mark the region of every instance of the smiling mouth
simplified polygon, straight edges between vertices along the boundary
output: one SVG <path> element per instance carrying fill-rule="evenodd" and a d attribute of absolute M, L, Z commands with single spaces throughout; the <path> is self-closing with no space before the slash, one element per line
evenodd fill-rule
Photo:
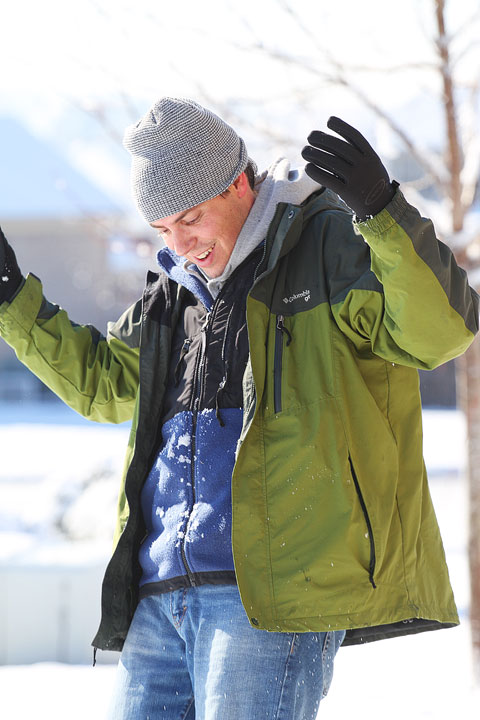
<path fill-rule="evenodd" d="M 195 257 L 196 260 L 203 260 L 207 258 L 210 254 L 214 248 L 214 245 L 212 245 L 212 246 L 202 253 L 196 256 Z"/>

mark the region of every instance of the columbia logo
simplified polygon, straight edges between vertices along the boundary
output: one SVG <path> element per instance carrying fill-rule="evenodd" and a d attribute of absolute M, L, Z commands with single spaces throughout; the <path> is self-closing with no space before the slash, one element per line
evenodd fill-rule
<path fill-rule="evenodd" d="M 307 303 L 310 299 L 310 290 L 305 290 L 297 294 L 295 294 L 289 297 L 284 297 L 282 301 L 286 304 L 290 303 L 303 298 Z"/>

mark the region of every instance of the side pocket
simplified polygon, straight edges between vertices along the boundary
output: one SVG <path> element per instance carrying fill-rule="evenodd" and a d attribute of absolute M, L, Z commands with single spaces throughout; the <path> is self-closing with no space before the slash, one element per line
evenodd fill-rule
<path fill-rule="evenodd" d="M 376 586 L 374 579 L 374 576 L 376 564 L 376 556 L 375 543 L 372 526 L 368 512 L 352 461 L 352 460 L 349 454 L 349 462 L 352 476 L 359 501 L 366 523 L 370 547 L 369 578 L 371 585 L 375 590 Z"/>

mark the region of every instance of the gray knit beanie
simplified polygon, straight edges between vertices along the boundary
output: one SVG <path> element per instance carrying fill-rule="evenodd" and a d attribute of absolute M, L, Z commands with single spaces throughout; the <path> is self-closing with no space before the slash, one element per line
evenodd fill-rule
<path fill-rule="evenodd" d="M 248 160 L 247 150 L 243 141 L 230 126 L 213 113 L 191 100 L 166 97 L 159 100 L 138 123 L 127 128 L 124 137 L 124 146 L 132 155 L 131 179 L 133 198 L 141 215 L 149 223 L 190 208 L 213 198 L 226 190 L 247 166 Z"/>

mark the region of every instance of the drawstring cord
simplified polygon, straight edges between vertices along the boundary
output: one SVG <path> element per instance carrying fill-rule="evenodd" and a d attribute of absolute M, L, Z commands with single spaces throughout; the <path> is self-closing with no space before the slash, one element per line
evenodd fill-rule
<path fill-rule="evenodd" d="M 216 417 L 221 427 L 225 427 L 225 423 L 220 413 L 219 400 L 220 395 L 224 390 L 226 386 L 227 382 L 227 367 L 225 370 L 225 374 L 221 382 L 220 382 L 216 393 L 215 402 Z"/>

